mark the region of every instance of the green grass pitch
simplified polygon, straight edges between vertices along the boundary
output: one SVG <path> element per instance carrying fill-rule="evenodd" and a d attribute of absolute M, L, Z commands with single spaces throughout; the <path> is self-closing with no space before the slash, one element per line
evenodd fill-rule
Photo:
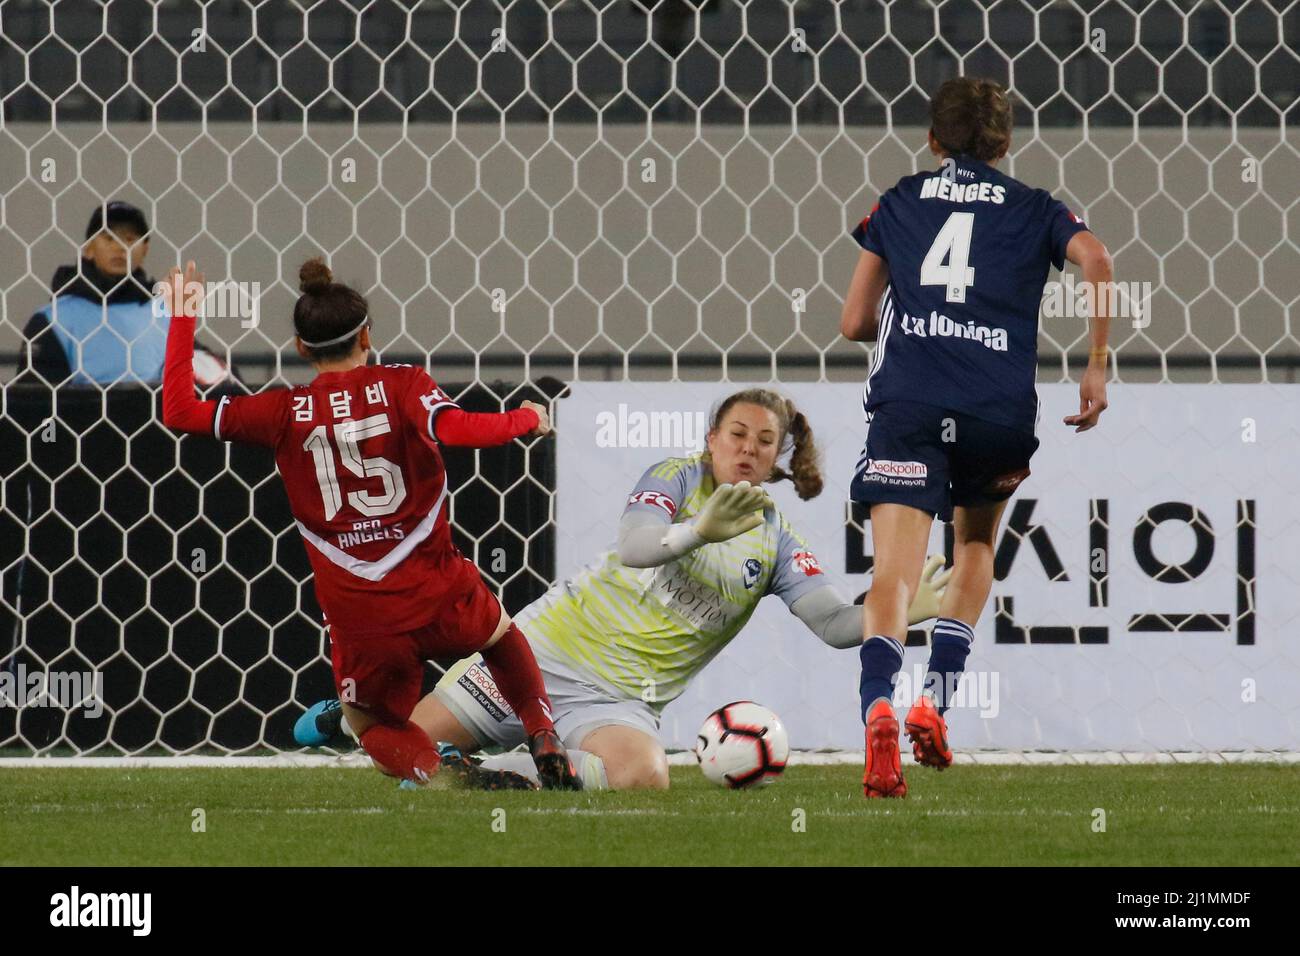
<path fill-rule="evenodd" d="M 941 774 L 915 767 L 907 771 L 911 793 L 905 801 L 866 801 L 861 796 L 858 770 L 850 766 L 795 766 L 768 789 L 732 792 L 710 786 L 694 767 L 674 767 L 670 791 L 631 793 L 486 793 L 455 790 L 400 791 L 392 781 L 368 770 L 343 768 L 269 769 L 0 769 L 0 864 L 54 865 L 328 865 L 693 864 L 894 865 L 1296 865 L 1300 860 L 1300 790 L 1294 765 L 956 766 Z M 195 809 L 202 809 L 207 832 L 194 832 Z M 1096 807 L 1105 811 L 1105 832 L 1095 832 Z"/>

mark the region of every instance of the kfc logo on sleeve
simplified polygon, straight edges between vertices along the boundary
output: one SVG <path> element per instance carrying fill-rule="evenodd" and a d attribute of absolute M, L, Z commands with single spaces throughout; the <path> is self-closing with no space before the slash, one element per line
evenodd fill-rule
<path fill-rule="evenodd" d="M 628 505 L 639 504 L 645 504 L 657 507 L 664 511 L 671 517 L 675 515 L 677 507 L 674 501 L 668 496 L 660 492 L 649 490 L 632 493 L 628 499 Z"/>
<path fill-rule="evenodd" d="M 794 570 L 808 576 L 818 575 L 823 573 L 818 561 L 814 554 L 807 550 L 800 550 L 793 553 L 791 560 Z"/>

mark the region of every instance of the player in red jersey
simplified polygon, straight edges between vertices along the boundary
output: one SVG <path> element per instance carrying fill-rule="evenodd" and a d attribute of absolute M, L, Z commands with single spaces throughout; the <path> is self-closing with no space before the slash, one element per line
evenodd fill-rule
<path fill-rule="evenodd" d="M 437 746 L 409 717 L 420 696 L 423 661 L 482 654 L 500 689 L 526 725 L 539 778 L 547 788 L 580 788 L 553 725 L 549 700 L 530 646 L 471 563 L 453 545 L 447 511 L 448 482 L 438 444 L 486 448 L 551 430 L 545 408 L 530 401 L 505 414 L 470 413 L 459 408 L 423 369 L 405 365 L 366 365 L 370 347 L 368 305 L 359 293 L 334 279 L 320 258 L 307 261 L 299 272 L 302 293 L 293 310 L 297 349 L 319 373 L 309 384 L 204 402 L 195 397 L 191 357 L 203 277 L 192 262 L 170 272 L 162 294 L 171 318 L 164 371 L 163 421 L 171 429 L 271 447 L 312 567 L 316 594 L 329 629 L 336 688 L 364 749 L 385 773 L 424 783 L 440 768 Z M 509 786 L 474 769 L 475 782 Z"/>

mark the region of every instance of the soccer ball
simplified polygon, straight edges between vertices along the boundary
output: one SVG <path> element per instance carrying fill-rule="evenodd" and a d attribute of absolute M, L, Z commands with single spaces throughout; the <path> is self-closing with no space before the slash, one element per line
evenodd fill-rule
<path fill-rule="evenodd" d="M 766 785 L 776 779 L 784 769 L 789 757 L 789 743 L 786 729 L 774 712 L 751 701 L 739 701 L 725 705 L 710 714 L 699 731 L 695 755 L 706 778 L 722 787 L 741 788 Z"/>

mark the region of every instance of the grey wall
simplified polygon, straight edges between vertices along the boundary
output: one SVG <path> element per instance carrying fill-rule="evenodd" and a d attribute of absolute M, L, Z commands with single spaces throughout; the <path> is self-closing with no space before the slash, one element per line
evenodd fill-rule
<path fill-rule="evenodd" d="M 545 125 L 401 125 L 287 124 L 159 124 L 8 125 L 0 130 L 0 353 L 17 349 L 22 324 L 48 297 L 48 281 L 56 265 L 72 261 L 91 208 L 106 197 L 140 202 L 155 226 L 147 268 L 157 276 L 182 257 L 197 259 L 210 277 L 262 283 L 261 324 L 245 331 L 235 318 L 211 322 L 202 335 L 230 347 L 238 361 L 287 347 L 297 267 L 306 256 L 325 251 L 339 276 L 370 296 L 378 346 L 392 353 L 431 352 L 433 362 L 518 359 L 546 354 L 568 364 L 558 374 L 622 378 L 625 370 L 573 365 L 574 355 L 627 354 L 642 360 L 775 354 L 779 360 L 848 358 L 847 367 L 728 368 L 730 378 L 860 378 L 859 346 L 838 342 L 838 312 L 858 249 L 845 233 L 897 178 L 928 162 L 922 129 L 863 129 L 740 127 Z M 1268 130 L 1105 129 L 1018 131 L 1009 173 L 1047 188 L 1081 211 L 1115 254 L 1118 279 L 1152 282 L 1156 288 L 1150 328 L 1115 327 L 1111 340 L 1124 358 L 1245 356 L 1255 368 L 1170 370 L 1174 380 L 1260 380 L 1259 355 L 1300 357 L 1287 313 L 1300 291 L 1300 137 Z M 1087 349 L 1081 320 L 1049 319 L 1044 324 L 1039 350 L 1048 357 Z M 718 378 L 719 364 L 677 369 L 681 378 Z M 1126 381 L 1160 380 L 1159 367 L 1125 371 Z M 669 367 L 630 369 L 632 377 L 672 377 Z M 1242 162 L 1258 162 L 1258 182 L 1242 182 Z M 793 291 L 807 290 L 806 310 L 792 311 Z M 492 289 L 504 289 L 505 313 L 493 311 Z M 1041 369 L 1043 381 L 1061 377 L 1060 361 Z M 644 161 L 655 161 L 655 182 L 641 181 Z M 53 159 L 54 182 L 41 181 L 46 159 Z M 356 162 L 355 183 L 343 178 L 348 159 Z M 284 368 L 286 378 L 301 379 L 302 369 Z"/>

